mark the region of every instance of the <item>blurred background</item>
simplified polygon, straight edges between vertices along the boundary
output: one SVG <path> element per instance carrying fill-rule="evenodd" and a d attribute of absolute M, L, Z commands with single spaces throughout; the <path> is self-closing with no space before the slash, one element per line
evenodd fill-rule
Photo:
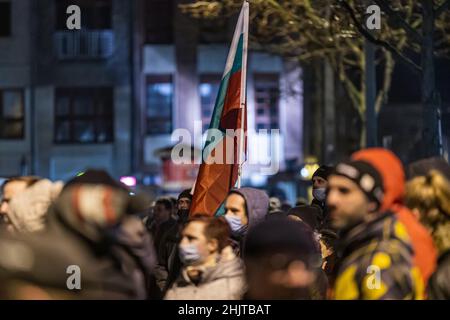
<path fill-rule="evenodd" d="M 171 149 L 177 142 L 171 140 L 171 133 L 178 128 L 187 128 L 196 139 L 202 133 L 194 130 L 194 121 L 201 121 L 203 132 L 208 127 L 237 17 L 235 11 L 201 20 L 178 6 L 195 2 L 178 0 L 0 0 L 0 177 L 31 174 L 65 181 L 88 168 L 103 168 L 131 187 L 145 190 L 153 195 L 174 194 L 193 185 L 199 165 L 175 165 L 170 160 Z M 247 92 L 248 105 L 249 153 L 263 162 L 274 157 L 270 150 L 274 137 L 256 133 L 262 129 L 279 129 L 281 134 L 276 150 L 280 163 L 279 173 L 269 176 L 260 175 L 260 165 L 247 165 L 244 169 L 244 185 L 265 188 L 269 194 L 294 203 L 297 197 L 307 197 L 310 177 L 319 164 L 334 164 L 365 144 L 360 135 L 367 123 L 354 107 L 340 75 L 326 59 L 298 59 L 263 45 L 258 46 L 253 38 L 248 59 Z M 398 63 L 393 66 L 389 94 L 382 101 L 382 107 L 374 118 L 375 144 L 391 149 L 406 163 L 421 157 L 417 144 L 421 139 L 422 124 L 421 79 L 403 64 Z M 447 158 L 450 129 L 450 60 L 436 58 L 436 85 L 440 94 L 442 153 Z M 73 3 L 81 7 L 81 30 L 67 30 L 67 7 Z M 251 34 L 262 35 L 255 28 L 261 26 L 251 21 Z M 385 70 L 374 63 L 376 76 Z M 201 146 L 192 146 L 193 154 L 199 153 Z M 384 85 L 380 76 L 375 80 L 379 87 Z M 250 4 L 250 11 L 259 12 Z"/>

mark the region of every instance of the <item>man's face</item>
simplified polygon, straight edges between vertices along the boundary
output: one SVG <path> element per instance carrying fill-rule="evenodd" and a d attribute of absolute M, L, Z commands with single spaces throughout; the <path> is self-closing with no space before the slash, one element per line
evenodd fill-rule
<path fill-rule="evenodd" d="M 327 188 L 328 186 L 328 181 L 321 177 L 317 176 L 316 176 L 312 179 L 313 185 L 313 189 L 322 188 Z"/>
<path fill-rule="evenodd" d="M 189 210 L 190 208 L 191 203 L 191 199 L 190 199 L 186 197 L 183 197 L 179 199 L 177 203 L 178 209 L 179 210 Z"/>
<path fill-rule="evenodd" d="M 8 213 L 9 207 L 9 203 L 12 198 L 25 190 L 27 186 L 26 182 L 22 181 L 13 181 L 8 183 L 4 186 L 3 195 L 2 200 L 1 198 L 0 213 L 1 215 L 5 215 Z"/>
<path fill-rule="evenodd" d="M 248 224 L 248 218 L 246 212 L 245 205 L 245 199 L 240 195 L 235 193 L 231 193 L 227 198 L 225 204 L 225 215 L 229 216 L 230 217 L 238 217 L 241 219 L 241 223 L 243 226 Z"/>
<path fill-rule="evenodd" d="M 370 211 L 373 210 L 374 203 L 368 201 L 368 200 L 364 193 L 360 190 L 356 184 L 349 179 L 341 176 L 331 176 L 329 179 L 328 193 L 326 201 L 330 212 L 333 226 L 339 229 L 346 228 L 364 221 Z"/>
<path fill-rule="evenodd" d="M 182 231 L 182 238 L 180 244 L 180 246 L 194 245 L 196 247 L 201 258 L 199 261 L 196 261 L 195 265 L 199 265 L 203 264 L 207 260 L 210 255 L 214 254 L 217 250 L 217 246 L 213 242 L 208 240 L 204 233 L 205 226 L 204 222 L 194 221 L 189 223 Z"/>
<path fill-rule="evenodd" d="M 154 212 L 154 218 L 157 224 L 159 224 L 166 221 L 170 218 L 171 213 L 170 210 L 166 209 L 166 208 L 163 204 L 159 204 L 159 203 L 155 205 Z"/>

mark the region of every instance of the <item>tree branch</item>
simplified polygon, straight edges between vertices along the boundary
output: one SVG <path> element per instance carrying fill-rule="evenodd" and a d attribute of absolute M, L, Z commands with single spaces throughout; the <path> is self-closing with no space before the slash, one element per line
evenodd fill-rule
<path fill-rule="evenodd" d="M 422 68 L 413 61 L 404 55 L 389 43 L 375 38 L 372 34 L 365 29 L 357 18 L 354 11 L 348 3 L 344 0 L 340 0 L 340 2 L 350 15 L 358 31 L 369 41 L 375 44 L 384 48 L 389 51 L 407 65 L 412 68 L 413 71 L 417 73 L 422 73 Z"/>
<path fill-rule="evenodd" d="M 448 0 L 446 1 L 438 7 L 435 10 L 435 16 L 436 18 L 442 14 L 445 10 L 449 9 L 450 5 L 450 0 Z"/>
<path fill-rule="evenodd" d="M 388 3 L 384 0 L 374 0 L 374 2 L 380 6 L 382 10 L 386 13 L 388 17 L 388 21 L 392 21 L 391 22 L 394 26 L 396 23 L 403 28 L 413 41 L 414 41 L 420 44 L 422 43 L 422 36 L 406 21 L 402 18 L 400 14 L 392 9 Z"/>

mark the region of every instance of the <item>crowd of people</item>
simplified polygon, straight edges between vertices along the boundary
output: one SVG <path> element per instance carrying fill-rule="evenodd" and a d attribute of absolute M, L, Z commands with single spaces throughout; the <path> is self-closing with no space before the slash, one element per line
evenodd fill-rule
<path fill-rule="evenodd" d="M 442 158 L 425 159 L 411 164 L 405 169 L 399 159 L 390 151 L 379 147 L 357 151 L 348 160 L 332 166 L 321 166 L 312 177 L 312 203 L 300 198 L 293 208 L 259 189 L 246 187 L 231 190 L 223 204 L 223 215 L 212 212 L 191 212 L 192 190 L 182 191 L 177 198 L 163 196 L 152 202 L 142 194 L 135 194 L 102 170 L 88 170 L 64 184 L 35 177 L 12 177 L 1 185 L 0 278 L 0 299 L 152 299 L 183 300 L 332 299 L 450 299 L 450 165 Z M 79 270 L 79 279 L 71 270 Z"/>

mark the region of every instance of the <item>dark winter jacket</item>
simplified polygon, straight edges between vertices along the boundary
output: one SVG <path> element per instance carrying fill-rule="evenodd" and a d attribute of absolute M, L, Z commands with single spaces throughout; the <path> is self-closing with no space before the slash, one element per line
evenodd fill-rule
<path fill-rule="evenodd" d="M 398 221 L 391 212 L 379 216 L 373 221 L 360 224 L 343 233 L 338 248 L 341 257 L 337 267 L 337 274 L 334 292 L 334 299 L 355 300 L 353 299 L 370 300 L 399 299 L 415 299 L 420 298 L 420 280 L 416 271 L 413 267 L 413 256 L 412 249 L 406 228 Z"/>

